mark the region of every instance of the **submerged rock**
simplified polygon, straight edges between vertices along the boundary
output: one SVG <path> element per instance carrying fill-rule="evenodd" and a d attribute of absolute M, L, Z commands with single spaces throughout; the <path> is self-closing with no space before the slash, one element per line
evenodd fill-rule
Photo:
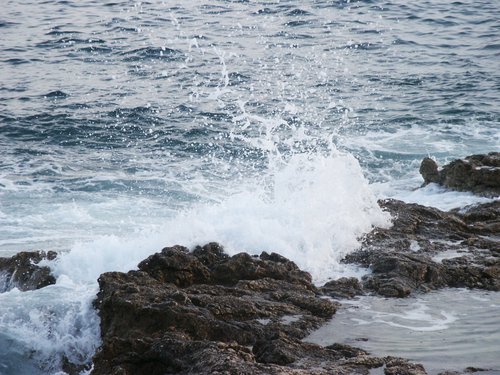
<path fill-rule="evenodd" d="M 243 253 L 229 257 L 218 244 L 212 243 L 191 251 L 180 246 L 166 248 L 141 262 L 137 271 L 104 273 L 99 279 L 100 290 L 95 304 L 101 319 L 102 346 L 95 356 L 92 374 L 162 374 L 169 373 L 202 374 L 222 373 L 229 374 L 368 374 L 370 369 L 389 365 L 395 360 L 371 357 L 364 351 L 343 345 L 334 345 L 326 348 L 300 340 L 335 314 L 337 304 L 320 296 L 319 291 L 311 282 L 311 276 L 297 267 L 294 263 L 277 254 L 263 253 L 258 257 Z"/>
<path fill-rule="evenodd" d="M 51 272 L 49 267 L 37 265 L 42 259 L 54 260 L 58 254 L 52 251 L 47 252 L 41 251 L 34 252 L 21 252 L 9 258 L 0 258 L 0 293 L 16 288 L 22 291 L 38 289 L 55 283 L 55 279 Z"/>
<path fill-rule="evenodd" d="M 424 184 L 433 183 L 437 183 L 451 189 L 462 191 L 470 191 L 474 193 L 489 196 L 500 196 L 500 152 L 493 152 L 488 154 L 476 155 L 469 156 L 464 159 L 458 159 L 446 165 L 439 171 L 436 162 L 429 158 L 424 158 L 420 167 L 420 172 L 424 180 Z"/>
<path fill-rule="evenodd" d="M 364 291 L 371 291 L 387 297 L 406 297 L 414 291 L 424 291 L 445 287 L 466 287 L 500 291 L 500 243 L 498 239 L 500 232 L 500 201 L 470 207 L 463 212 L 444 212 L 437 209 L 393 200 L 379 202 L 383 208 L 391 213 L 394 219 L 392 227 L 387 229 L 377 229 L 367 235 L 361 248 L 345 258 L 345 262 L 358 264 L 371 269 L 372 273 L 364 277 L 361 284 Z M 336 290 L 322 288 L 326 294 L 335 296 Z"/>

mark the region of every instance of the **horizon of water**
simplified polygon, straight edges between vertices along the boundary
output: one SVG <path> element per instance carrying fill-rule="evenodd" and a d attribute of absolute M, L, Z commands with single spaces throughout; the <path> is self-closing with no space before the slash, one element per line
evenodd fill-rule
<path fill-rule="evenodd" d="M 5 2 L 0 18 L 0 151 L 0 256 L 9 256 L 23 250 L 57 250 L 61 255 L 49 264 L 58 280 L 55 285 L 33 292 L 10 291 L 0 294 L 0 347 L 10 349 L 0 359 L 0 373 L 10 374 L 23 361 L 26 373 L 59 371 L 63 355 L 75 363 L 88 363 L 99 343 L 98 319 L 90 304 L 97 291 L 96 278 L 103 272 L 133 270 L 142 259 L 164 247 L 179 244 L 190 247 L 212 241 L 220 242 L 228 253 L 274 251 L 287 257 L 312 274 L 316 284 L 344 275 L 357 275 L 367 271 L 347 268 L 338 261 L 359 245 L 359 238 L 376 226 L 390 226 L 390 217 L 377 206 L 377 198 L 391 197 L 447 210 L 486 201 L 470 194 L 453 192 L 431 185 L 422 189 L 417 167 L 424 156 L 432 156 L 441 164 L 466 155 L 500 150 L 498 45 L 500 11 L 493 1 L 428 1 L 415 4 L 399 1 L 383 4 L 372 1 L 288 1 L 102 2 L 87 0 L 76 3 L 51 1 Z"/>

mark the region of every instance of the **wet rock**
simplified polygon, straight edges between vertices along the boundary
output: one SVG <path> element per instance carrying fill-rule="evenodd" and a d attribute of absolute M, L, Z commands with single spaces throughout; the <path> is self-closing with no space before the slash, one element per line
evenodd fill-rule
<path fill-rule="evenodd" d="M 458 212 L 464 222 L 478 234 L 484 236 L 498 236 L 500 233 L 500 205 L 498 201 L 497 201 L 469 207 L 462 213 Z"/>
<path fill-rule="evenodd" d="M 46 252 L 40 250 L 35 252 L 21 252 L 9 258 L 0 258 L 0 293 L 16 288 L 22 291 L 38 289 L 55 283 L 55 279 L 51 272 L 49 267 L 45 266 L 39 266 L 38 263 L 45 259 L 54 260 L 58 254 L 52 251 Z"/>
<path fill-rule="evenodd" d="M 367 235 L 361 248 L 345 258 L 345 262 L 358 264 L 372 269 L 372 273 L 362 279 L 362 290 L 375 292 L 386 297 L 405 297 L 416 291 L 425 291 L 445 287 L 469 287 L 500 291 L 500 248 L 498 238 L 499 226 L 500 201 L 474 206 L 460 212 L 444 212 L 433 208 L 391 200 L 378 202 L 384 209 L 390 212 L 394 219 L 393 226 L 387 229 L 377 229 Z"/>
<path fill-rule="evenodd" d="M 303 356 L 303 343 L 298 340 L 295 340 L 285 335 L 278 335 L 274 338 L 261 340 L 255 343 L 253 347 L 253 352 L 257 361 L 261 363 L 268 363 L 280 365 L 287 365 L 296 361 Z"/>
<path fill-rule="evenodd" d="M 440 177 L 437 163 L 432 159 L 428 157 L 427 157 L 422 160 L 419 171 L 422 176 L 424 179 L 424 184 L 426 185 L 430 183 L 439 183 L 440 181 Z"/>
<path fill-rule="evenodd" d="M 72 375 L 78 375 L 83 373 L 87 373 L 91 369 L 91 365 L 87 364 L 78 364 L 72 363 L 65 355 L 62 360 L 62 370 L 63 370 L 65 374 Z"/>
<path fill-rule="evenodd" d="M 179 246 L 164 249 L 159 253 L 155 253 L 139 264 L 138 268 L 157 280 L 164 283 L 173 283 L 178 286 L 185 287 L 197 283 L 208 283 L 210 277 L 208 269 L 199 259 L 190 255 L 187 248 Z"/>
<path fill-rule="evenodd" d="M 141 262 L 138 270 L 125 273 L 108 271 L 99 278 L 100 289 L 95 304 L 101 319 L 102 346 L 95 356 L 92 374 L 163 374 L 167 373 L 200 374 L 222 373 L 227 374 L 368 374 L 370 369 L 384 366 L 386 360 L 370 356 L 362 350 L 338 344 L 325 347 L 301 341 L 306 335 L 332 317 L 336 310 L 337 304 L 321 296 L 319 290 L 312 284 L 310 275 L 302 271 L 292 262 L 277 254 L 262 253 L 258 258 L 244 253 L 229 257 L 218 244 L 212 243 L 189 252 L 186 248 L 178 246 L 167 248 Z"/>
<path fill-rule="evenodd" d="M 371 268 L 371 272 L 362 279 L 346 278 L 332 281 L 319 288 L 312 284 L 310 275 L 279 254 L 263 252 L 259 257 L 243 253 L 229 257 L 218 243 L 210 243 L 191 251 L 181 246 L 168 247 L 141 262 L 136 271 L 104 273 L 99 279 L 99 291 L 95 304 L 101 319 L 102 346 L 95 356 L 92 374 L 206 374 L 213 373 L 236 374 L 369 374 L 373 368 L 377 373 L 418 375 L 427 373 L 422 366 L 400 358 L 390 357 L 374 357 L 362 350 L 341 344 L 334 344 L 324 347 L 302 341 L 304 337 L 334 315 L 338 304 L 325 296 L 341 299 L 372 292 L 387 297 L 405 297 L 414 292 L 446 287 L 468 287 L 500 291 L 500 256 L 499 235 L 500 200 L 450 212 L 394 200 L 386 200 L 378 203 L 394 217 L 393 227 L 386 229 L 377 228 L 366 236 L 360 249 L 347 256 L 343 261 Z M 465 158 L 465 163 L 473 168 L 452 165 L 440 171 L 431 159 L 425 160 L 420 170 L 426 183 L 437 182 L 458 189 L 466 189 L 486 194 L 497 189 L 495 173 L 498 154 Z"/>
<path fill-rule="evenodd" d="M 500 152 L 493 152 L 488 154 L 476 155 L 469 156 L 464 159 L 455 160 L 445 166 L 439 171 L 436 163 L 431 158 L 424 158 L 420 167 L 420 172 L 424 180 L 424 185 L 433 182 L 451 189 L 462 191 L 468 191 L 487 196 L 500 196 Z"/>
<path fill-rule="evenodd" d="M 427 374 L 424 368 L 421 364 L 417 364 L 409 362 L 409 361 L 404 359 L 391 357 L 387 357 L 385 361 L 386 366 L 384 370 L 385 375 L 425 375 Z"/>
<path fill-rule="evenodd" d="M 492 371 L 488 369 L 474 367 L 470 366 L 465 369 L 466 374 L 467 373 L 483 372 Z"/>
<path fill-rule="evenodd" d="M 359 295 L 363 295 L 364 293 L 362 286 L 358 278 L 352 277 L 347 278 L 343 277 L 336 280 L 328 281 L 321 289 L 322 293 L 331 297 L 339 299 L 346 299 L 353 298 Z"/>
<path fill-rule="evenodd" d="M 341 358 L 355 358 L 368 355 L 368 352 L 365 351 L 361 349 L 353 347 L 349 345 L 337 343 L 325 347 L 328 348 L 326 349 L 337 351 L 335 352 L 339 353 Z M 378 367 L 380 366 L 375 366 Z"/>

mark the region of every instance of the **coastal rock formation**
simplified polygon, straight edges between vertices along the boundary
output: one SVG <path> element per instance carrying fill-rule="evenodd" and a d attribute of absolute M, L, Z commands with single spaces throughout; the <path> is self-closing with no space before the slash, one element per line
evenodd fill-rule
<path fill-rule="evenodd" d="M 40 250 L 35 252 L 21 252 L 10 258 L 0 258 L 0 293 L 16 288 L 22 291 L 38 289 L 55 283 L 55 278 L 51 275 L 50 268 L 46 266 L 39 266 L 38 264 L 42 259 L 54 260 L 58 254 L 52 251 L 46 252 Z"/>
<path fill-rule="evenodd" d="M 500 291 L 500 247 L 497 236 L 500 232 L 500 201 L 470 207 L 463 212 L 444 212 L 437 209 L 393 200 L 379 202 L 383 208 L 391 213 L 394 219 L 393 226 L 387 229 L 375 229 L 365 239 L 361 249 L 345 257 L 345 262 L 352 263 L 371 268 L 372 273 L 363 278 L 361 283 L 363 292 L 374 292 L 387 297 L 404 297 L 415 291 L 426 291 L 443 287 L 466 287 Z M 326 284 L 322 289 L 325 294 L 335 296 L 346 289 Z M 361 294 L 360 287 L 355 287 L 353 294 Z"/>
<path fill-rule="evenodd" d="M 142 261 L 134 271 L 103 273 L 98 280 L 100 289 L 94 304 L 100 316 L 102 345 L 94 357 L 92 374 L 214 374 L 368 374 L 372 373 L 420 375 L 426 373 L 422 366 L 400 358 L 391 357 L 377 358 L 360 349 L 341 344 L 335 344 L 325 347 L 301 341 L 309 332 L 317 328 L 335 314 L 338 304 L 334 299 L 343 299 L 365 294 L 376 294 L 386 297 L 405 297 L 415 292 L 423 292 L 444 287 L 466 287 L 500 291 L 500 200 L 449 212 L 394 200 L 385 200 L 378 203 L 393 216 L 393 227 L 385 229 L 376 228 L 364 238 L 361 248 L 345 257 L 344 262 L 371 268 L 371 272 L 359 280 L 355 278 L 343 278 L 331 281 L 319 288 L 312 284 L 310 275 L 300 269 L 291 261 L 275 253 L 253 256 L 243 253 L 229 257 L 220 245 L 211 243 L 191 251 L 181 246 L 168 247 Z M 424 159 L 420 170 L 426 183 L 436 182 L 449 187 L 489 195 L 498 193 L 499 153 L 473 156 L 451 163 L 440 171 L 432 159 Z"/>
<path fill-rule="evenodd" d="M 500 152 L 493 152 L 488 154 L 476 155 L 469 156 L 464 159 L 458 159 L 446 165 L 439 171 L 436 162 L 430 158 L 424 158 L 420 167 L 420 172 L 424 180 L 424 184 L 433 183 L 437 183 L 451 189 L 462 191 L 468 191 L 487 196 L 500 196 Z"/>
<path fill-rule="evenodd" d="M 321 298 L 308 273 L 301 271 L 294 263 L 279 255 L 263 253 L 257 258 L 244 253 L 229 257 L 218 244 L 212 243 L 191 251 L 180 246 L 166 248 L 141 262 L 137 271 L 104 273 L 99 279 L 100 290 L 95 304 L 101 319 L 102 346 L 95 356 L 92 374 L 163 374 L 167 373 L 204 374 L 222 373 L 227 374 L 368 374 L 370 369 L 384 366 L 389 373 L 415 373 L 410 370 L 419 367 L 402 359 L 372 357 L 362 350 L 343 345 L 321 346 L 300 341 L 309 333 L 334 315 L 337 305 L 329 299 Z"/>

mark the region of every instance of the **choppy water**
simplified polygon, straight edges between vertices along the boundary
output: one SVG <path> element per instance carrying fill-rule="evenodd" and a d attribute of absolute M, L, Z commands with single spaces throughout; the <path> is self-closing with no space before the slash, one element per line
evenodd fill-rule
<path fill-rule="evenodd" d="M 446 192 L 435 187 L 411 191 L 421 183 L 417 168 L 422 157 L 432 155 L 441 163 L 470 154 L 500 150 L 500 85 L 500 8 L 495 0 L 473 1 L 378 2 L 374 1 L 197 1 L 191 2 L 5 1 L 0 18 L 0 255 L 41 248 L 66 253 L 53 267 L 59 283 L 45 291 L 17 294 L 16 290 L 1 295 L 0 329 L 8 346 L 33 359 L 28 366 L 43 364 L 43 372 L 57 371 L 61 352 L 76 362 L 88 361 L 98 344 L 94 312 L 77 313 L 80 301 L 90 301 L 96 290 L 95 280 L 102 271 L 132 269 L 142 258 L 166 245 L 221 241 L 229 252 L 271 250 L 280 252 L 311 272 L 318 282 L 345 272 L 337 259 L 357 246 L 357 238 L 375 225 L 388 225 L 388 217 L 376 206 L 377 197 L 392 196 L 448 209 L 480 200 L 470 195 Z M 0 357 L 0 372 L 10 373 L 15 355 Z M 63 335 L 66 339 L 64 348 L 57 343 Z M 72 293 L 58 293 L 58 288 L 68 288 Z"/>

